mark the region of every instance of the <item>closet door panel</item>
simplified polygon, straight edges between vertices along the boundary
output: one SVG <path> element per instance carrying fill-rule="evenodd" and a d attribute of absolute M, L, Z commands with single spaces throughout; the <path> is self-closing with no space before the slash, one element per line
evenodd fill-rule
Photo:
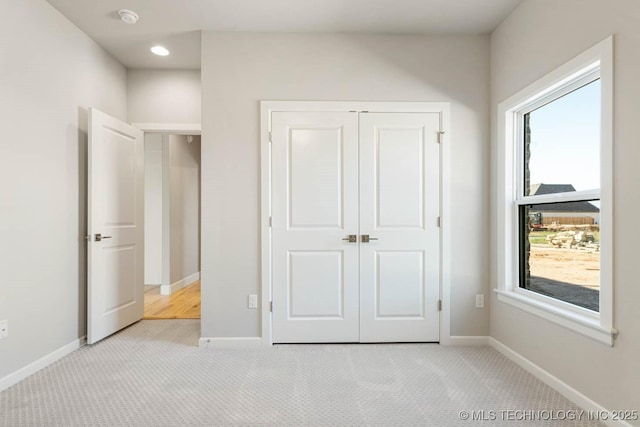
<path fill-rule="evenodd" d="M 349 235 L 358 235 L 358 113 L 302 112 L 277 112 L 272 114 L 272 204 L 273 270 L 273 341 L 277 343 L 318 342 L 359 342 L 359 331 L 358 243 L 347 240 Z"/>
<path fill-rule="evenodd" d="M 439 341 L 440 239 L 438 220 L 440 208 L 439 182 L 440 170 L 438 135 L 440 119 L 437 113 L 363 113 L 360 117 L 360 292 L 360 342 L 435 342 Z"/>

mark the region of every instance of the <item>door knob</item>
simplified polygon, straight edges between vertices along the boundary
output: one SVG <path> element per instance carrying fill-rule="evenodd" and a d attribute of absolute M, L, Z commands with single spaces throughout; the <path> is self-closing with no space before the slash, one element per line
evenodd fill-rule
<path fill-rule="evenodd" d="M 95 241 L 100 241 L 104 239 L 109 239 L 113 237 L 111 236 L 103 236 L 99 233 L 96 233 L 95 236 Z"/>
<path fill-rule="evenodd" d="M 361 234 L 361 242 L 363 243 L 367 243 L 371 241 L 372 240 L 378 240 L 378 238 L 372 237 L 368 236 L 370 235 L 363 234 L 362 236 Z"/>
<path fill-rule="evenodd" d="M 351 243 L 357 242 L 357 235 L 350 234 L 350 235 L 346 236 L 348 237 L 341 239 L 347 241 Z"/>

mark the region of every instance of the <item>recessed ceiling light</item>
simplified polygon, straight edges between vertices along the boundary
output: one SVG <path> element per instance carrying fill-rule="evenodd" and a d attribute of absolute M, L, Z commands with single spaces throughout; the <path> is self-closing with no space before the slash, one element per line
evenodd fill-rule
<path fill-rule="evenodd" d="M 122 9 L 118 11 L 118 13 L 122 21 L 128 24 L 134 24 L 138 21 L 139 17 L 138 14 L 133 11 L 126 9 Z"/>
<path fill-rule="evenodd" d="M 152 53 L 153 53 L 160 56 L 167 56 L 170 54 L 169 50 L 162 46 L 155 46 L 150 49 Z"/>

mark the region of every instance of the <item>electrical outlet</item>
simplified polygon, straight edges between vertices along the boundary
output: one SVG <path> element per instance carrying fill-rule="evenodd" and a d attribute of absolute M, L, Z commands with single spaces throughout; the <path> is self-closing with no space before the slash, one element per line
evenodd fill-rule
<path fill-rule="evenodd" d="M 258 298 L 256 294 L 249 294 L 248 299 L 248 308 L 251 309 L 257 309 L 258 305 Z"/>
<path fill-rule="evenodd" d="M 484 295 L 482 294 L 477 294 L 476 296 L 475 307 L 478 308 L 484 308 Z"/>
<path fill-rule="evenodd" d="M 0 321 L 0 339 L 2 339 L 8 337 L 8 320 L 4 320 Z"/>

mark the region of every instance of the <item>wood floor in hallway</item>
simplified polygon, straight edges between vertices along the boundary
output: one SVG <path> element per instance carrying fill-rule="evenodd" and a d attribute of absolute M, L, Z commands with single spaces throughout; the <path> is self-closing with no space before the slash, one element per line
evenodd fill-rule
<path fill-rule="evenodd" d="M 160 295 L 160 286 L 146 287 L 144 297 L 145 304 L 144 313 L 144 319 L 200 319 L 201 315 L 201 303 L 200 282 L 199 280 L 191 284 L 168 296 Z"/>

